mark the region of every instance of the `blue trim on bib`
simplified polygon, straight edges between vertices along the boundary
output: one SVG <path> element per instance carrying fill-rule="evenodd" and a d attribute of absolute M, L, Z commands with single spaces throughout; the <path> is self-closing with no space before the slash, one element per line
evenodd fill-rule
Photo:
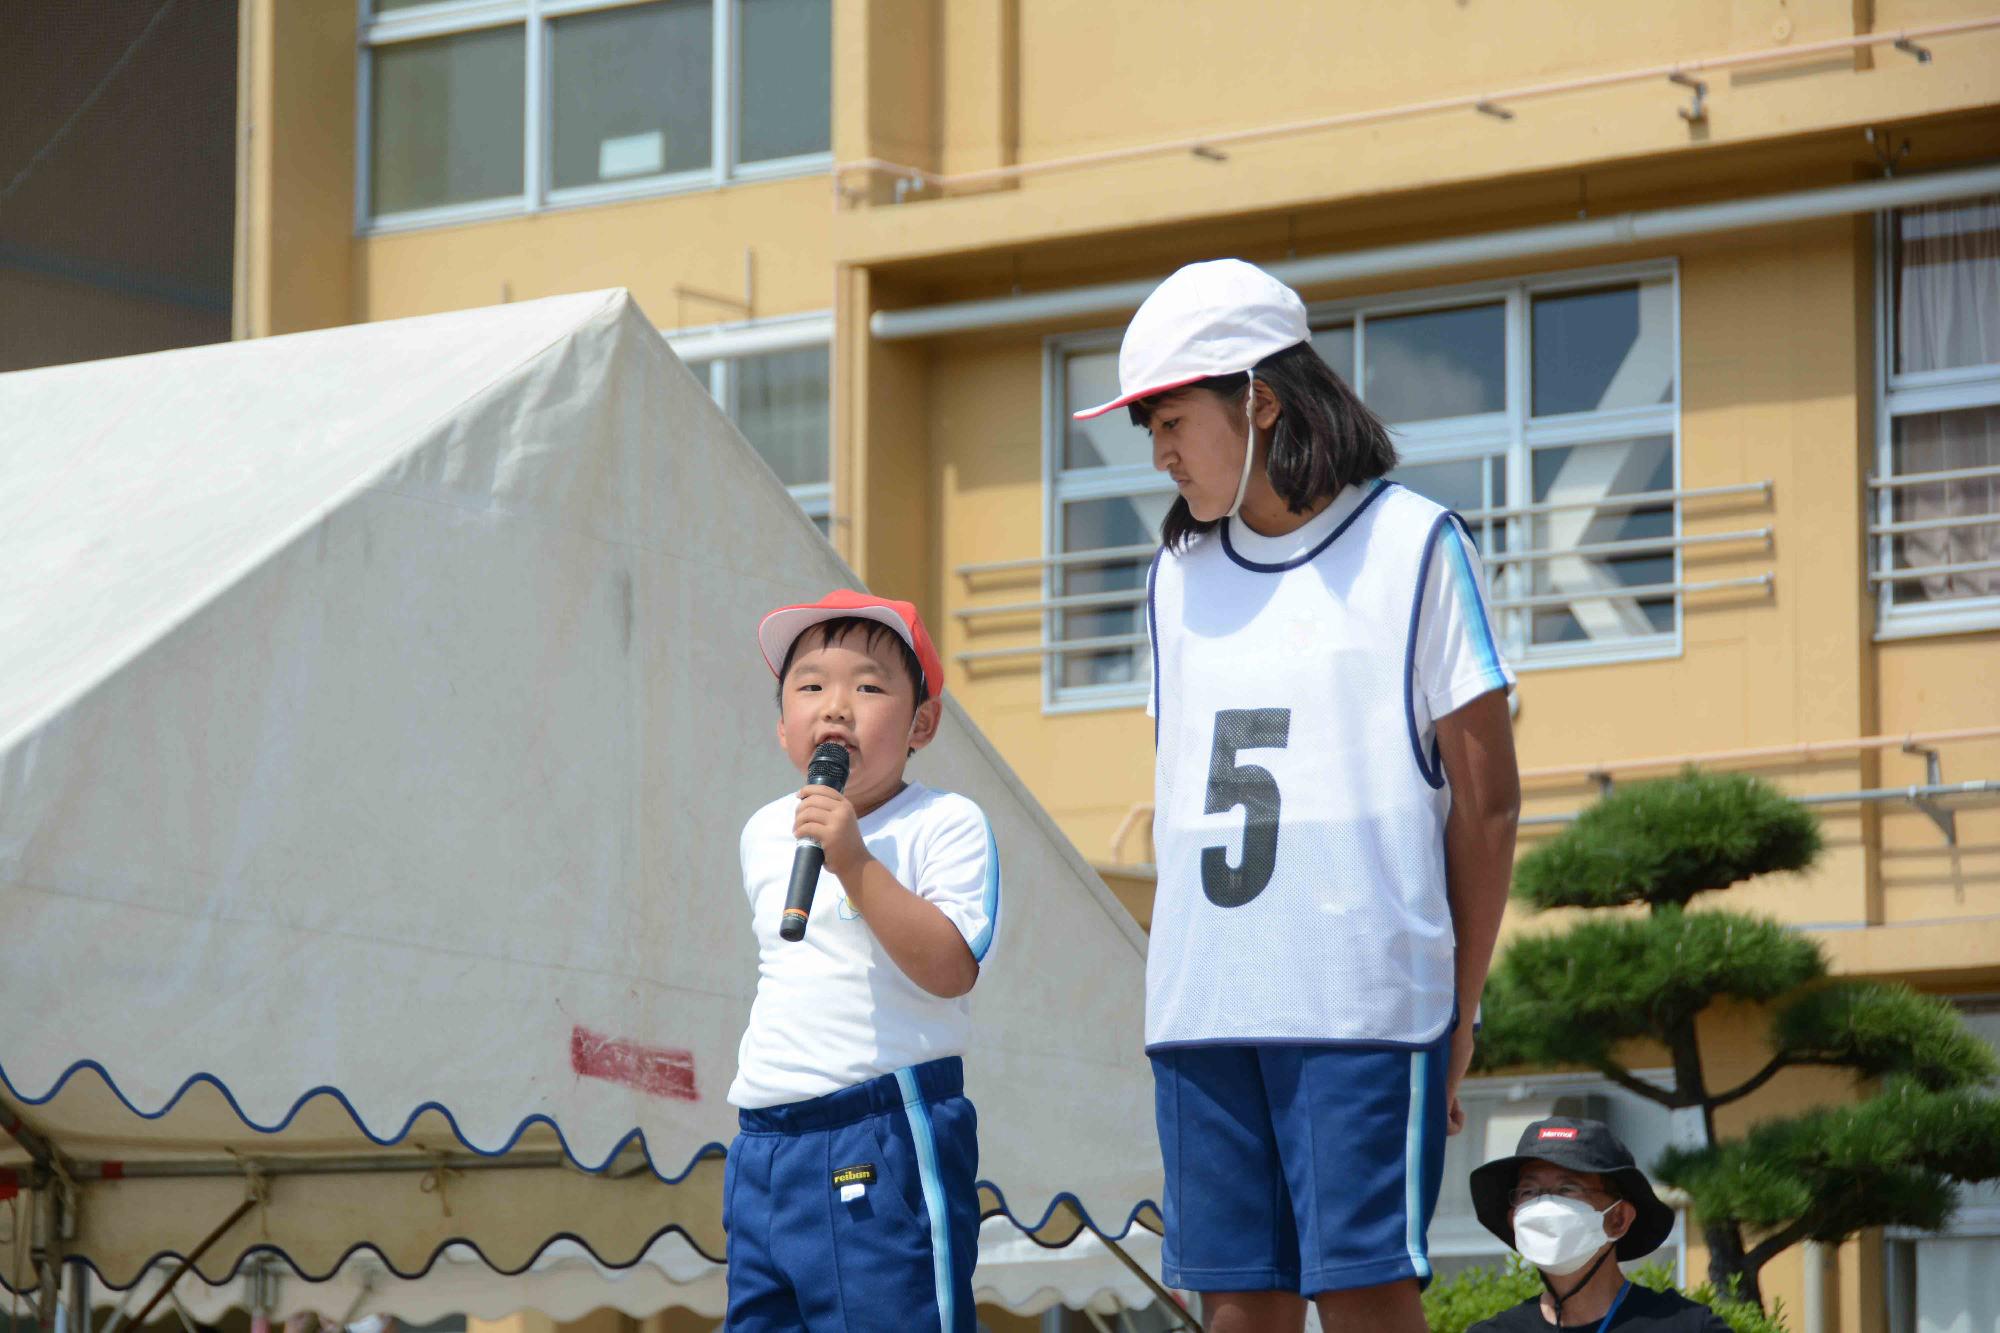
<path fill-rule="evenodd" d="M 1252 561 L 1237 553 L 1230 541 L 1229 534 L 1230 524 L 1235 520 L 1225 520 L 1218 525 L 1223 547 L 1229 558 L 1240 567 L 1254 572 L 1269 573 L 1283 572 L 1307 564 L 1320 555 L 1350 527 L 1367 509 L 1378 498 L 1394 484 L 1384 479 L 1377 479 L 1373 488 L 1347 517 L 1322 541 L 1310 551 L 1289 561 L 1269 564 Z"/>

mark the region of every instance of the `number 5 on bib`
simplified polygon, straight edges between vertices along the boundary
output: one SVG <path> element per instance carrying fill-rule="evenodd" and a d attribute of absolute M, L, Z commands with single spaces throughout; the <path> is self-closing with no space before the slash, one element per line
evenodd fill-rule
<path fill-rule="evenodd" d="M 1239 750 L 1287 747 L 1291 709 L 1285 708 L 1221 710 L 1216 714 L 1205 809 L 1211 815 L 1243 806 L 1245 817 L 1240 865 L 1232 869 L 1225 846 L 1204 847 L 1200 856 L 1203 893 L 1214 905 L 1227 908 L 1245 905 L 1265 890 L 1274 872 L 1281 813 L 1281 796 L 1275 777 L 1263 766 L 1235 762 Z"/>

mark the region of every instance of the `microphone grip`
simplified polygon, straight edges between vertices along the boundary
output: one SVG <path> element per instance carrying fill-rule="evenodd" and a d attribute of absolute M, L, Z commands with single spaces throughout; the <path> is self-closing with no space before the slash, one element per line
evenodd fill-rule
<path fill-rule="evenodd" d="M 786 902 L 780 925 L 780 935 L 785 941 L 797 942 L 804 937 L 815 891 L 824 861 L 824 848 L 810 840 L 801 840 L 796 850 Z"/>

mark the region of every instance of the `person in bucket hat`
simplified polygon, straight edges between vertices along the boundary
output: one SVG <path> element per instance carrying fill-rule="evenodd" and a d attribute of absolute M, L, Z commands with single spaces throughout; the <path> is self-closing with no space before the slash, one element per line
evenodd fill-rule
<path fill-rule="evenodd" d="M 1079 417 L 1122 410 L 1151 436 L 1153 464 L 1176 484 L 1146 587 L 1156 741 L 1154 841 L 1158 883 L 1148 956 L 1146 1032 L 1165 1176 L 1163 1269 L 1169 1285 L 1199 1292 L 1210 1333 L 1301 1328 L 1310 1297 L 1325 1325 L 1365 1333 L 1424 1333 L 1420 1289 L 1431 1277 L 1426 1235 L 1442 1178 L 1444 1139 L 1461 1122 L 1455 1104 L 1511 873 L 1518 785 L 1505 692 L 1513 678 L 1496 648 L 1478 556 L 1460 519 L 1387 478 L 1397 458 L 1385 426 L 1314 350 L 1305 302 L 1272 274 L 1238 259 L 1189 264 L 1158 285 L 1129 324 L 1119 355 L 1120 393 Z"/>
<path fill-rule="evenodd" d="M 777 684 L 779 746 L 807 783 L 750 815 L 740 842 L 742 876 L 759 955 L 756 990 L 727 1101 L 738 1108 L 740 1132 L 726 1154 L 724 1187 L 729 1329 L 736 1333 L 928 1329 L 972 1333 L 976 1325 L 972 1280 L 979 1218 L 976 1113 L 964 1094 L 962 1058 L 971 1038 L 968 994 L 990 962 L 1002 906 L 999 856 L 987 819 L 976 802 L 906 778 L 906 764 L 938 731 L 945 680 L 937 650 L 913 604 L 843 589 L 812 602 L 773 609 L 759 624 L 758 647 Z M 795 862 L 805 838 L 821 845 L 825 859 L 800 933 L 782 929 Z"/>
<path fill-rule="evenodd" d="M 1470 1189 L 1480 1223 L 1540 1271 L 1545 1293 L 1473 1326 L 1473 1333 L 1546 1333 L 1551 1328 L 1638 1329 L 1647 1333 L 1727 1333 L 1728 1326 L 1710 1309 L 1672 1291 L 1661 1292 L 1632 1285 L 1618 1265 L 1650 1255 L 1670 1236 L 1675 1214 L 1657 1195 L 1625 1145 L 1600 1121 L 1552 1116 L 1526 1126 L 1514 1155 L 1489 1162 L 1471 1172 Z"/>

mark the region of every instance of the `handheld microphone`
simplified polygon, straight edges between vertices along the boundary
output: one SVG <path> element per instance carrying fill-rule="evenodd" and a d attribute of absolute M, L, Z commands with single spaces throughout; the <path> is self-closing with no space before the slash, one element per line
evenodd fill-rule
<path fill-rule="evenodd" d="M 814 894 L 824 861 L 823 847 L 812 838 L 799 838 L 785 906 L 780 925 L 780 935 L 784 940 L 796 942 L 804 937 Z M 825 786 L 837 792 L 842 791 L 849 775 L 850 759 L 847 749 L 839 743 L 828 741 L 816 747 L 806 772 L 807 785 Z"/>

